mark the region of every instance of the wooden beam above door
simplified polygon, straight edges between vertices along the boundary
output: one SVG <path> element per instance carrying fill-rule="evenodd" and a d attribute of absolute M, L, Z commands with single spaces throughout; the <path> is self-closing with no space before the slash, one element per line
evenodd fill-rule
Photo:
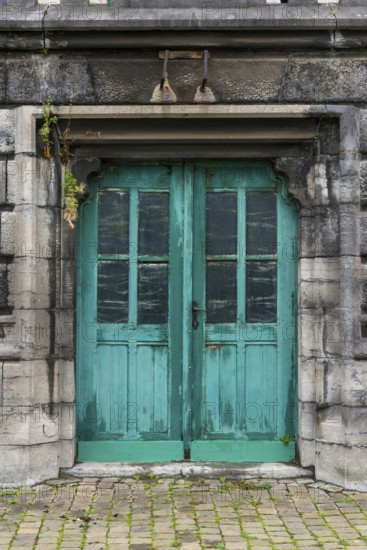
<path fill-rule="evenodd" d="M 97 144 L 108 143 L 115 144 L 119 143 L 123 144 L 146 143 L 154 144 L 163 143 L 212 143 L 301 143 L 314 140 L 317 130 L 317 120 L 312 118 L 298 119 L 280 119 L 262 120 L 238 118 L 234 119 L 213 118 L 193 119 L 172 118 L 156 119 L 144 119 L 138 118 L 121 120 L 111 119 L 81 119 L 72 121 L 70 139 L 74 142 L 80 144 Z M 67 121 L 62 121 L 61 126 L 66 125 Z"/>

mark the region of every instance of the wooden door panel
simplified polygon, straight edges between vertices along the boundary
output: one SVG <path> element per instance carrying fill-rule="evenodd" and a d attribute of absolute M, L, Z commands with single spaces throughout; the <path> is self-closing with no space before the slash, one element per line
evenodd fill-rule
<path fill-rule="evenodd" d="M 137 368 L 136 377 L 138 382 L 136 386 L 136 403 L 139 432 L 152 439 L 167 438 L 169 431 L 169 374 L 168 347 L 158 345 L 154 346 L 140 345 L 137 348 Z"/>
<path fill-rule="evenodd" d="M 208 344 L 204 356 L 205 363 L 203 370 L 203 391 L 204 405 L 202 414 L 203 424 L 202 437 L 207 438 L 220 438 L 223 433 L 230 437 L 235 438 L 237 417 L 233 412 L 235 408 L 236 385 L 238 364 L 237 361 L 237 350 L 235 345 L 227 344 Z"/>
<path fill-rule="evenodd" d="M 275 439 L 277 436 L 277 430 L 276 419 L 274 416 L 274 409 L 276 400 L 277 376 L 277 353 L 276 346 L 265 344 L 260 345 L 254 344 L 246 345 L 245 358 L 246 357 L 244 406 L 242 410 L 242 430 L 248 439 Z"/>
<path fill-rule="evenodd" d="M 96 429 L 96 437 L 103 439 L 118 439 L 128 434 L 129 428 L 129 424 L 136 421 L 136 416 L 130 404 L 128 388 L 128 371 L 126 367 L 128 363 L 128 345 L 97 345 L 97 378 L 96 382 L 97 394 L 97 402 L 99 406 L 99 419 Z"/>
<path fill-rule="evenodd" d="M 192 334 L 194 371 L 193 400 L 196 415 L 193 419 L 191 454 L 192 460 L 289 460 L 294 457 L 295 447 L 293 441 L 286 446 L 280 441 L 285 435 L 294 436 L 294 421 L 285 420 L 284 412 L 287 408 L 294 412 L 295 378 L 295 341 L 284 343 L 284 324 L 294 322 L 295 309 L 296 275 L 295 263 L 285 262 L 284 249 L 289 243 L 296 244 L 296 224 L 295 209 L 286 199 L 280 182 L 265 165 L 222 164 L 198 165 L 195 175 L 194 222 L 193 298 L 200 308 L 206 309 L 206 313 L 198 314 L 199 324 Z"/>
<path fill-rule="evenodd" d="M 79 326 L 78 355 L 79 446 L 78 455 L 80 460 L 104 460 L 108 449 L 111 459 L 145 461 L 182 459 L 183 455 L 181 420 L 182 403 L 180 393 L 182 372 L 178 358 L 182 353 L 182 332 L 180 328 L 182 316 L 182 190 L 182 165 L 118 165 L 106 167 L 104 176 L 92 182 L 88 207 L 82 207 L 79 234 L 79 280 L 81 284 L 78 299 Z M 88 324 L 94 327 L 93 337 L 86 343 L 81 335 Z M 83 254 L 88 239 L 94 254 L 93 261 L 88 262 Z M 93 416 L 85 417 L 85 408 L 97 413 Z M 86 373 L 91 374 L 90 380 L 86 380 Z M 169 318 L 173 326 L 168 327 Z"/>

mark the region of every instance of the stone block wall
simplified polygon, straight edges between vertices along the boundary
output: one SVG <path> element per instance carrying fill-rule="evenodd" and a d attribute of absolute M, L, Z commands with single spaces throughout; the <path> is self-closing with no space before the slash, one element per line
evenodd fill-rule
<path fill-rule="evenodd" d="M 38 54 L 9 54 L 5 62 L 0 63 L 0 101 L 4 104 L 22 105 L 41 104 L 51 97 L 55 104 L 67 105 L 72 101 L 73 105 L 89 105 L 150 104 L 155 86 L 161 81 L 162 63 L 155 51 L 145 52 L 134 51 L 128 54 L 66 54 L 50 53 L 45 60 Z M 222 104 L 290 103 L 321 104 L 325 103 L 340 104 L 360 103 L 365 101 L 365 82 L 367 78 L 367 54 L 346 57 L 342 52 L 329 58 L 313 53 L 305 59 L 302 53 L 288 54 L 259 53 L 255 56 L 244 53 L 233 59 L 231 52 L 214 52 L 209 67 L 209 84 L 214 96 L 214 102 Z M 176 104 L 192 104 L 203 77 L 202 61 L 177 59 L 169 62 L 168 69 L 169 83 L 177 98 Z M 29 82 L 35 83 L 31 88 Z"/>
<path fill-rule="evenodd" d="M 16 110 L 1 109 L 0 117 L 2 127 L 0 149 L 1 158 L 0 251 L 1 281 L 0 302 L 0 465 L 0 483 L 21 482 L 28 483 L 58 475 L 60 466 L 70 466 L 73 462 L 75 443 L 75 406 L 73 348 L 74 303 L 65 303 L 60 299 L 63 269 L 73 269 L 72 258 L 63 256 L 64 246 L 61 246 L 61 202 L 60 169 L 56 162 L 43 160 L 27 149 L 26 144 L 22 138 L 24 114 L 16 122 Z M 68 238 L 66 230 L 63 241 Z"/>
<path fill-rule="evenodd" d="M 168 14 L 156 21 L 142 1 L 137 14 L 111 22 L 111 10 L 118 2 L 97 6 L 102 12 L 98 22 L 76 17 L 71 21 L 58 20 L 52 9 L 42 23 L 43 7 L 30 1 L 22 23 L 11 17 L 9 1 L 1 7 L 8 10 L 0 22 L 0 409 L 0 483 L 30 482 L 57 476 L 60 468 L 74 464 L 76 441 L 75 414 L 75 232 L 67 227 L 63 219 L 62 166 L 55 156 L 50 162 L 42 158 L 37 140 L 36 118 L 41 116 L 40 105 L 50 97 L 55 106 L 73 106 L 59 109 L 61 118 L 83 121 L 94 116 L 91 130 L 101 138 L 93 147 L 97 157 L 103 159 L 106 145 L 97 121 L 136 116 L 164 119 L 183 109 L 179 117 L 214 118 L 216 108 L 228 108 L 221 117 L 240 107 L 248 108 L 248 118 L 277 122 L 285 139 L 266 131 L 256 151 L 263 158 L 267 158 L 288 181 L 288 194 L 299 203 L 298 391 L 299 397 L 298 445 L 301 465 L 315 467 L 316 477 L 351 488 L 367 490 L 367 444 L 365 430 L 367 407 L 367 139 L 366 85 L 367 58 L 362 47 L 367 43 L 367 33 L 357 25 L 353 10 L 365 7 L 357 1 L 339 0 L 337 28 L 334 15 L 311 24 L 310 16 L 284 20 L 280 7 L 260 0 L 250 5 L 275 9 L 271 31 L 258 19 L 224 17 L 213 13 L 211 19 L 188 20 L 184 14 L 172 16 L 169 27 L 179 31 L 151 35 L 152 20 L 161 31 Z M 208 85 L 212 93 L 208 102 L 196 98 L 204 74 L 201 59 L 171 59 L 168 65 L 168 79 L 176 99 L 169 105 L 152 93 L 159 83 L 164 65 L 157 52 L 166 49 L 210 50 Z M 284 120 L 312 118 L 318 128 L 313 135 L 295 137 L 295 130 L 284 131 Z M 288 7 L 314 8 L 319 2 L 291 2 Z M 74 153 L 86 137 L 82 131 L 76 138 Z M 112 25 L 107 34 L 95 36 L 108 22 Z M 244 146 L 243 159 L 251 151 Z M 47 56 L 39 53 L 47 45 Z"/>

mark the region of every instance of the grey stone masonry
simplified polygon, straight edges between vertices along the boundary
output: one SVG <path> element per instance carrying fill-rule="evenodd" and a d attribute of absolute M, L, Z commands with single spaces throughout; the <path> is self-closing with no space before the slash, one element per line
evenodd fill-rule
<path fill-rule="evenodd" d="M 55 103 L 67 105 L 72 98 L 73 104 L 99 104 L 103 105 L 134 104 L 149 104 L 155 87 L 161 77 L 162 61 L 158 59 L 157 52 L 142 53 L 138 52 L 103 55 L 99 54 L 74 55 L 58 54 L 50 52 L 45 60 L 38 54 L 9 54 L 5 63 L 0 65 L 0 100 L 4 103 L 17 105 L 30 104 L 41 104 L 51 97 Z M 294 103 L 338 103 L 363 102 L 365 98 L 364 83 L 367 77 L 367 55 L 361 54 L 345 57 L 342 53 L 326 59 L 323 55 L 313 53 L 305 58 L 300 54 L 290 56 L 284 53 L 267 53 L 228 58 L 228 54 L 218 52 L 213 55 L 209 69 L 210 87 L 218 103 L 264 103 L 269 102 Z M 177 98 L 176 103 L 192 103 L 202 78 L 202 62 L 198 60 L 178 60 L 171 61 L 169 69 L 170 84 Z M 11 146 L 8 134 L 4 131 L 0 135 L 3 150 L 6 154 Z"/>
<path fill-rule="evenodd" d="M 12 185 L 9 180 L 8 169 L 8 165 L 14 154 L 14 146 L 15 134 L 14 127 L 15 115 L 13 110 L 5 109 L 0 109 L 0 313 L 7 315 L 10 313 L 13 306 L 13 296 L 11 291 L 12 283 L 12 274 L 13 270 L 12 265 L 13 258 L 17 244 L 15 228 L 16 224 L 16 216 L 13 211 L 14 198 Z"/>
<path fill-rule="evenodd" d="M 22 28 L 35 30 L 52 29 L 69 29 L 71 24 L 74 29 L 94 29 L 97 21 L 98 29 L 124 29 L 169 30 L 226 29 L 239 30 L 250 28 L 266 28 L 270 20 L 272 25 L 281 28 L 297 27 L 307 29 L 311 27 L 346 28 L 363 28 L 366 7 L 361 0 L 341 0 L 337 3 L 320 3 L 316 0 L 293 0 L 280 4 L 270 3 L 266 0 L 228 0 L 224 3 L 195 0 L 188 3 L 183 0 L 178 0 L 174 4 L 169 0 L 136 0 L 127 4 L 121 0 L 111 0 L 108 4 L 90 5 L 89 0 L 79 0 L 75 2 L 63 0 L 58 4 L 50 3 L 49 8 L 32 0 L 19 2 L 5 1 L 1 6 L 1 28 L 11 30 Z"/>
<path fill-rule="evenodd" d="M 194 2 L 142 1 L 128 3 L 112 0 L 107 5 L 63 1 L 48 7 L 33 0 L 0 3 L 0 370 L 0 481 L 6 483 L 31 483 L 57 476 L 60 468 L 74 466 L 77 440 L 75 414 L 76 234 L 64 221 L 64 169 L 58 154 L 64 128 L 70 123 L 71 159 L 81 174 L 98 171 L 101 161 L 110 159 L 225 158 L 267 160 L 287 182 L 287 194 L 299 207 L 298 250 L 298 417 L 297 448 L 301 466 L 314 467 L 317 478 L 351 489 L 367 491 L 367 442 L 366 438 L 367 390 L 367 54 L 367 6 L 364 2 L 348 0 L 325 4 L 310 0 L 269 3 L 264 0 L 216 2 Z M 52 159 L 44 160 L 38 132 L 42 117 L 42 106 L 49 98 L 60 121 L 59 133 L 52 134 Z M 168 77 L 172 95 L 157 93 L 163 69 L 162 50 L 169 50 Z M 203 80 L 202 50 L 209 50 L 208 79 L 210 94 L 203 96 L 198 88 Z"/>

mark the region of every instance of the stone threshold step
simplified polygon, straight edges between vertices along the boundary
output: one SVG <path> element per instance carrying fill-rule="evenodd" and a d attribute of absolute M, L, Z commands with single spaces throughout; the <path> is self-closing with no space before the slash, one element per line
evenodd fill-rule
<path fill-rule="evenodd" d="M 91 462 L 79 463 L 70 468 L 64 468 L 60 470 L 60 477 L 113 477 L 129 478 L 137 475 L 144 477 L 155 475 L 162 477 L 175 477 L 190 478 L 201 477 L 211 479 L 224 477 L 228 479 L 251 479 L 256 478 L 279 479 L 289 479 L 305 477 L 314 478 L 313 470 L 303 468 L 294 464 L 284 463 L 253 463 L 199 462 L 179 461 L 166 463 L 131 463 L 109 462 Z"/>

